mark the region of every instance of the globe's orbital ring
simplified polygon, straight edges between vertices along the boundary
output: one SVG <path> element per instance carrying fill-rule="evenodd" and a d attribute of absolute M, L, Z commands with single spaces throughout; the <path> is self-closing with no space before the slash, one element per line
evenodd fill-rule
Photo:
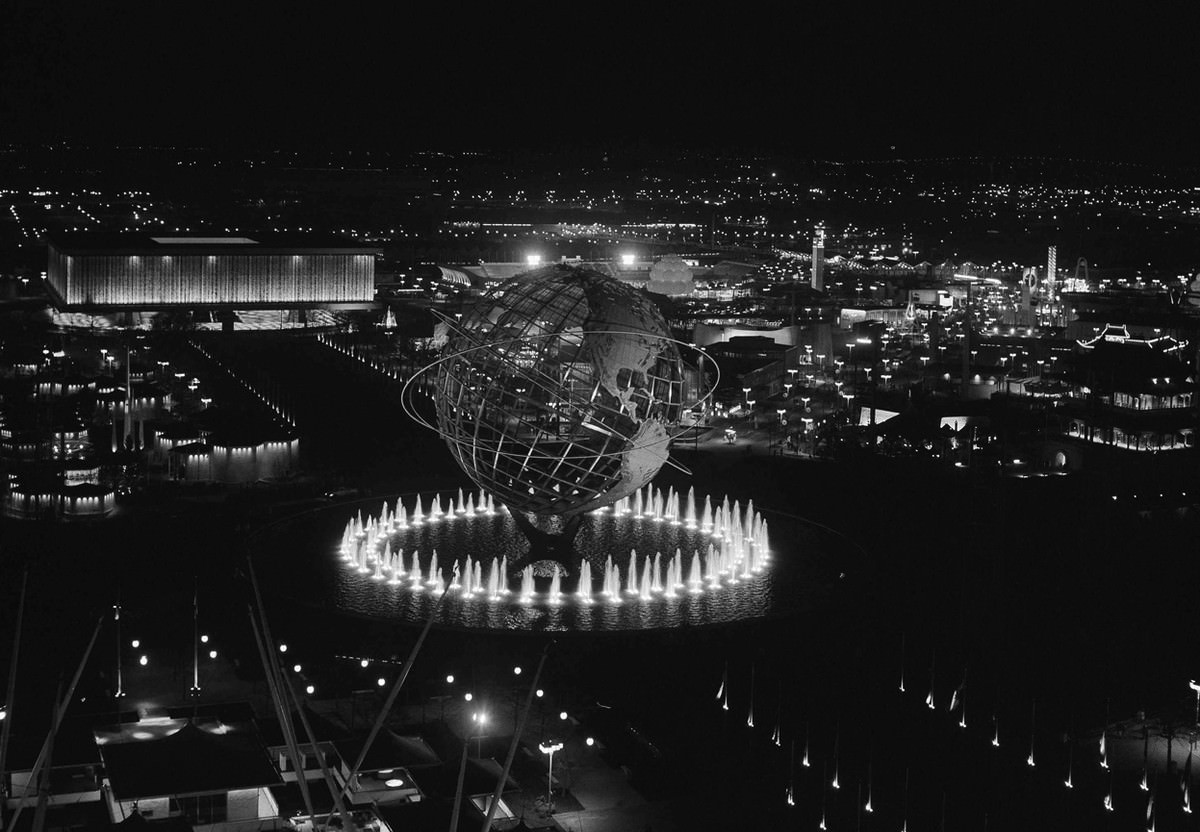
<path fill-rule="evenodd" d="M 419 371 L 418 375 L 447 359 L 485 349 L 501 366 L 516 367 L 515 375 L 520 376 L 552 397 L 557 396 L 562 382 L 548 375 L 537 366 L 526 368 L 516 363 L 511 355 L 504 351 L 513 344 L 523 346 L 542 338 L 565 338 L 569 335 L 579 340 L 575 347 L 582 347 L 584 338 L 589 335 L 608 335 L 641 336 L 647 339 L 658 339 L 693 349 L 706 356 L 698 347 L 647 330 L 623 329 L 614 330 L 598 329 L 580 330 L 578 334 L 564 330 L 555 330 L 534 334 L 527 333 L 507 339 L 495 339 L 481 338 L 473 332 L 462 330 L 456 322 L 443 315 L 438 315 L 458 337 L 469 339 L 474 342 L 471 346 L 455 354 L 444 356 L 432 365 Z M 562 404 L 577 411 L 583 410 L 575 401 L 564 399 Z M 680 408 L 693 407 L 709 398 L 705 396 L 691 404 L 679 403 Z M 590 401 L 586 411 L 591 412 L 595 407 Z M 586 420 L 587 413 L 579 412 L 581 419 Z M 461 384 L 465 381 L 455 376 L 456 380 Z"/>
<path fill-rule="evenodd" d="M 405 413 L 417 423 L 438 434 L 446 441 L 461 445 L 471 445 L 488 452 L 497 453 L 497 447 L 471 440 L 462 439 L 449 435 L 437 425 L 431 423 L 418 413 L 411 401 L 412 393 L 411 386 L 429 372 L 437 368 L 445 362 L 484 349 L 492 349 L 503 345 L 520 344 L 539 338 L 561 337 L 563 332 L 548 332 L 540 335 L 515 337 L 478 344 L 440 357 L 435 361 L 420 369 L 407 380 L 402 391 L 401 402 Z M 707 353 L 695 345 L 662 335 L 643 331 L 617 330 L 588 330 L 586 334 L 595 335 L 637 335 L 647 338 L 670 342 L 708 357 Z M 596 458 L 619 457 L 636 450 L 650 447 L 654 442 L 605 453 L 589 451 L 588 456 Z M 717 375 L 717 383 L 710 388 L 710 392 L 691 403 L 681 402 L 678 406 L 682 408 L 692 408 L 711 399 L 719 385 L 720 373 L 719 365 L 713 362 Z M 510 452 L 498 452 L 502 456 L 512 458 L 523 457 L 549 460 L 558 459 L 557 455 L 532 454 L 525 451 L 516 453 Z M 625 441 L 630 441 L 628 437 L 617 435 Z"/>
<path fill-rule="evenodd" d="M 438 369 L 446 362 L 465 357 L 473 353 L 507 345 L 522 344 L 541 338 L 561 338 L 565 333 L 560 330 L 536 335 L 526 335 L 480 343 L 439 357 L 434 361 L 419 369 L 406 380 L 401 392 L 401 405 L 406 415 L 419 425 L 438 434 L 443 440 L 458 445 L 472 445 L 487 452 L 511 458 L 519 457 L 550 460 L 557 459 L 558 455 L 505 452 L 497 450 L 501 442 L 492 447 L 489 443 L 459 438 L 449 434 L 420 414 L 412 400 L 416 384 L 431 371 Z M 700 354 L 711 362 L 716 372 L 717 377 L 709 392 L 690 403 L 680 401 L 679 409 L 690 409 L 710 401 L 719 387 L 721 374 L 719 365 L 702 349 L 694 344 L 648 331 L 623 329 L 619 330 L 587 330 L 580 335 L 607 335 L 636 336 L 668 342 Z M 643 445 L 635 445 L 608 452 L 589 452 L 587 456 L 596 458 L 621 457 L 630 452 L 650 447 L 656 443 L 650 442 Z M 567 401 L 567 405 L 579 411 L 579 406 Z M 621 436 L 627 443 L 630 437 Z"/>

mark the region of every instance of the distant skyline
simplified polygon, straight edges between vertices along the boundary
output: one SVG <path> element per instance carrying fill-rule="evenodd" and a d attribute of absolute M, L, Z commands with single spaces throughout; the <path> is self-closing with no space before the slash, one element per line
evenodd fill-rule
<path fill-rule="evenodd" d="M 1087 18 L 1005 7 L 999 11 L 960 10 L 947 16 L 861 5 L 830 14 L 737 6 L 737 14 L 685 6 L 673 13 L 606 6 L 564 12 L 562 6 L 510 7 L 481 15 L 474 8 L 376 18 L 339 3 L 319 12 L 241 7 L 82 4 L 69 8 L 10 2 L 0 13 L 0 142 L 75 141 L 105 144 L 155 143 L 221 147 L 444 148 L 669 147 L 746 149 L 822 158 L 878 158 L 941 155 L 1043 155 L 1191 164 L 1200 123 L 1197 49 L 1188 41 L 1196 21 L 1088 12 Z"/>

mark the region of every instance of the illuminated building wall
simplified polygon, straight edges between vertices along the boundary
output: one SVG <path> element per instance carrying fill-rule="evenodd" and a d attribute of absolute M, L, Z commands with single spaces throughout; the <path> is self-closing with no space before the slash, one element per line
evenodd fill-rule
<path fill-rule="evenodd" d="M 369 303 L 375 298 L 375 251 L 362 248 L 281 248 L 254 243 L 156 243 L 151 239 L 138 245 L 92 248 L 85 244 L 49 244 L 47 280 L 61 308 L 127 308 L 185 306 L 218 306 L 263 307 L 333 303 Z"/>
<path fill-rule="evenodd" d="M 251 446 L 229 446 L 218 444 L 198 444 L 180 447 L 176 455 L 179 459 L 172 467 L 171 478 L 194 482 L 251 483 L 261 479 L 285 477 L 294 473 L 299 466 L 299 440 L 293 439 L 286 441 L 270 441 Z"/>

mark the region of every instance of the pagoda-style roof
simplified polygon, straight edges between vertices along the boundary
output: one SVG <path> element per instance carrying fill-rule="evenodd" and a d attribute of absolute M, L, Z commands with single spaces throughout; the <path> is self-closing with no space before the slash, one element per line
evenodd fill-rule
<path fill-rule="evenodd" d="M 1126 325 L 1118 325 L 1107 323 L 1101 331 L 1090 340 L 1077 340 L 1078 345 L 1087 350 L 1093 349 L 1102 344 L 1119 344 L 1134 347 L 1142 347 L 1151 348 L 1161 353 L 1166 354 L 1177 352 L 1187 347 L 1188 341 L 1181 341 L 1170 335 L 1161 335 L 1150 338 L 1130 332 Z"/>

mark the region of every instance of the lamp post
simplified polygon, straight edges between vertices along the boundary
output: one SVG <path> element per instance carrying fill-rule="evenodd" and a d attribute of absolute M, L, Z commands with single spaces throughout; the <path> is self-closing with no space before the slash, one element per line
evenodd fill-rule
<path fill-rule="evenodd" d="M 475 737 L 477 741 L 477 758 L 481 758 L 481 745 L 483 737 L 483 729 L 487 722 L 487 715 L 483 712 L 473 713 L 473 720 L 477 725 L 479 729 Z"/>
<path fill-rule="evenodd" d="M 547 811 L 551 811 L 552 803 L 553 773 L 553 757 L 554 753 L 562 749 L 564 744 L 560 741 L 547 742 L 539 743 L 539 750 L 548 755 L 548 773 L 547 796 Z"/>
<path fill-rule="evenodd" d="M 450 825 L 450 829 L 458 829 L 458 822 L 468 754 L 471 730 L 464 731 L 462 754 L 458 772 L 454 803 Z M 472 721 L 479 726 L 486 721 L 486 716 L 476 712 L 472 714 Z M 447 682 L 452 683 L 453 677 L 448 675 Z M 481 755 L 477 747 L 477 757 Z"/>
<path fill-rule="evenodd" d="M 512 670 L 514 678 L 513 697 L 514 695 L 514 731 L 516 730 L 519 723 L 520 699 L 520 690 L 518 684 L 522 669 L 520 666 L 514 666 Z"/>
<path fill-rule="evenodd" d="M 117 651 L 116 677 L 117 687 L 114 697 L 118 699 L 126 695 L 123 689 L 122 670 L 122 649 L 120 619 L 121 607 L 119 603 L 113 606 L 116 633 Z"/>

